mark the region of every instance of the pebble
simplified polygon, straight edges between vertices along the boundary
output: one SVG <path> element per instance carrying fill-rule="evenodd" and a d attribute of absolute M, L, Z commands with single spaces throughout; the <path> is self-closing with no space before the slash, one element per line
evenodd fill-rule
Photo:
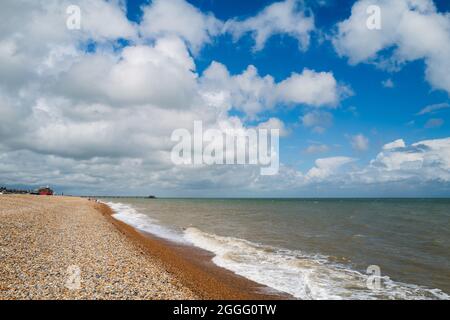
<path fill-rule="evenodd" d="M 3 195 L 0 199 L 0 299 L 105 299 L 122 300 L 137 299 L 141 300 L 154 299 L 196 299 L 195 294 L 167 272 L 161 262 L 144 253 L 102 215 L 89 200 L 73 197 L 52 197 L 21 195 Z"/>

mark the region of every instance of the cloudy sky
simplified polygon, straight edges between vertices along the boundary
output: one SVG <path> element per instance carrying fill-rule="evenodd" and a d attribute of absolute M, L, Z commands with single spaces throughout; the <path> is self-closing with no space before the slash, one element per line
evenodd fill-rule
<path fill-rule="evenodd" d="M 78 194 L 106 194 L 176 196 L 271 196 L 275 197 L 380 196 L 450 196 L 450 3 L 446 0 L 324 0 L 320 1 L 156 0 L 151 1 L 113 0 L 3 0 L 0 4 L 0 185 L 30 188 L 50 184 L 59 192 Z M 192 129 L 194 120 L 202 120 L 206 128 L 281 128 L 280 150 L 281 166 L 278 176 L 261 176 L 258 166 L 225 165 L 207 166 L 176 166 L 171 161 L 171 133 L 178 128 Z M 370 30 L 366 25 L 369 5 L 378 5 L 381 10 L 381 30 Z M 81 10 L 81 30 L 67 28 L 67 7 L 77 5 Z"/>

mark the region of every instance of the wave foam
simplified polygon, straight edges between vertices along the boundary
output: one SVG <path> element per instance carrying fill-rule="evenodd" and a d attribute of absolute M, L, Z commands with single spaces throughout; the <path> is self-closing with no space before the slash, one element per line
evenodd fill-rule
<path fill-rule="evenodd" d="M 145 232 L 150 233 L 159 237 L 165 239 L 179 243 L 186 243 L 186 242 L 180 233 L 160 225 L 156 219 L 153 219 L 146 215 L 139 212 L 130 206 L 121 203 L 105 202 L 115 213 L 113 217 L 141 231 Z"/>
<path fill-rule="evenodd" d="M 184 238 L 196 246 L 216 254 L 212 261 L 220 266 L 256 282 L 290 294 L 297 298 L 304 299 L 449 299 L 450 297 L 439 289 L 430 289 L 419 286 L 392 281 L 389 277 L 382 277 L 382 290 L 371 290 L 367 288 L 368 275 L 359 272 L 351 269 L 347 266 L 331 263 L 325 256 L 317 255 L 306 255 L 301 252 L 282 249 L 261 245 L 244 240 L 230 237 L 223 237 L 212 234 L 205 233 L 195 228 L 187 228 L 184 234 Z"/>
<path fill-rule="evenodd" d="M 137 229 L 177 243 L 190 244 L 216 254 L 212 261 L 217 265 L 258 283 L 289 294 L 301 299 L 366 299 L 450 299 L 450 296 L 438 289 L 431 289 L 416 285 L 397 282 L 386 276 L 382 277 L 382 290 L 371 290 L 367 288 L 368 275 L 355 271 L 348 266 L 331 262 L 325 255 L 309 255 L 299 251 L 283 249 L 259 244 L 242 239 L 220 236 L 203 232 L 196 228 L 191 227 L 186 229 L 183 234 L 159 224 L 157 220 L 139 212 L 130 206 L 121 203 L 105 202 L 115 213 L 113 217 L 132 226 Z"/>

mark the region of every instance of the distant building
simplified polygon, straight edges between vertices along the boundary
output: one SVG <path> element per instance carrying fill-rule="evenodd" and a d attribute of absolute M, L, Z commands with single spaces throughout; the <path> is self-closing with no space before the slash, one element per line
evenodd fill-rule
<path fill-rule="evenodd" d="M 30 192 L 26 190 L 14 189 L 9 189 L 5 187 L 0 187 L 0 194 L 27 194 Z"/>
<path fill-rule="evenodd" d="M 39 195 L 46 195 L 50 196 L 53 195 L 53 190 L 51 188 L 47 187 L 43 187 L 39 189 L 38 192 Z"/>

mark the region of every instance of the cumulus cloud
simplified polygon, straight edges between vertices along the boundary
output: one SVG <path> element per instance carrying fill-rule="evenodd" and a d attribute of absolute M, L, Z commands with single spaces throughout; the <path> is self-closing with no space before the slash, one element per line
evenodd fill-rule
<path fill-rule="evenodd" d="M 321 133 L 325 132 L 325 130 L 333 124 L 333 116 L 331 113 L 323 111 L 312 111 L 307 113 L 301 117 L 301 121 L 304 126 L 308 128 L 312 128 L 313 131 L 317 133 Z"/>
<path fill-rule="evenodd" d="M 277 93 L 281 100 L 287 103 L 306 104 L 314 106 L 330 106 L 335 107 L 342 98 L 350 94 L 349 88 L 343 85 L 339 85 L 331 72 L 316 72 L 305 68 L 301 74 L 295 73 L 291 74 L 291 76 L 280 83 L 277 88 Z"/>
<path fill-rule="evenodd" d="M 315 166 L 309 170 L 305 176 L 306 180 L 312 180 L 316 181 L 319 180 L 321 181 L 333 175 L 337 175 L 342 167 L 356 160 L 349 157 L 330 157 L 328 158 L 323 158 L 315 160 Z"/>
<path fill-rule="evenodd" d="M 274 129 L 278 129 L 279 131 L 280 136 L 285 136 L 289 135 L 290 131 L 285 125 L 284 122 L 277 118 L 273 117 L 264 122 L 259 123 L 256 128 L 259 129 L 265 129 L 269 130 Z"/>
<path fill-rule="evenodd" d="M 57 84 L 57 89 L 73 98 L 92 101 L 94 102 L 126 105 L 133 104 L 151 104 L 175 108 L 184 108 L 192 102 L 196 84 L 196 74 L 192 71 L 195 67 L 193 62 L 184 43 L 179 38 L 159 38 L 153 46 L 138 45 L 125 47 L 119 56 L 102 52 L 83 56 L 66 71 L 62 75 Z"/>
<path fill-rule="evenodd" d="M 403 139 L 399 139 L 392 142 L 385 144 L 382 149 L 385 150 L 391 150 L 399 148 L 405 148 L 406 146 L 406 145 Z"/>
<path fill-rule="evenodd" d="M 221 32 L 222 26 L 222 22 L 216 18 L 210 13 L 206 14 L 184 0 L 153 0 L 150 5 L 143 7 L 143 17 L 140 26 L 140 30 L 142 35 L 153 39 L 169 35 L 180 37 L 186 41 L 196 53 L 203 45 L 211 42 L 213 38 Z"/>
<path fill-rule="evenodd" d="M 409 61 L 424 60 L 426 67 L 426 78 L 433 88 L 445 90 L 450 93 L 450 38 L 450 18 L 448 14 L 438 12 L 432 0 L 359 0 L 353 5 L 350 18 L 337 24 L 337 32 L 333 40 L 336 51 L 342 56 L 348 57 L 351 64 L 357 64 L 363 62 L 374 62 L 381 66 L 397 67 Z M 368 18 L 367 9 L 371 5 L 378 5 L 381 10 L 381 30 L 372 30 L 366 27 L 366 22 Z M 386 58 L 384 54 L 387 49 L 392 49 L 392 54 Z"/>
<path fill-rule="evenodd" d="M 87 36 L 93 39 L 102 40 L 117 39 L 121 38 L 128 39 L 136 39 L 137 35 L 136 26 L 127 19 L 125 14 L 125 10 L 123 6 L 117 5 L 118 1 L 98 1 L 80 0 L 78 1 L 70 1 L 71 5 L 76 4 L 80 7 L 81 13 L 81 26 L 83 31 L 87 32 Z"/>
<path fill-rule="evenodd" d="M 368 149 L 369 145 L 369 139 L 365 136 L 362 134 L 358 134 L 356 135 L 351 137 L 351 144 L 353 148 L 354 149 L 358 151 L 364 151 Z"/>
<path fill-rule="evenodd" d="M 402 140 L 398 140 L 393 144 L 397 146 L 394 149 L 392 143 L 385 146 L 368 167 L 358 174 L 358 178 L 362 181 L 368 183 L 378 183 L 390 181 L 435 181 L 446 182 L 450 181 L 450 137 L 444 139 L 426 140 L 411 144 L 410 146 L 405 145 Z"/>
<path fill-rule="evenodd" d="M 275 90 L 275 82 L 272 76 L 269 75 L 262 77 L 258 74 L 257 68 L 251 65 L 239 75 L 231 75 L 225 65 L 214 61 L 204 72 L 200 80 L 202 84 L 203 95 L 208 99 L 210 103 L 218 107 L 226 109 L 236 108 L 252 116 L 256 115 L 260 112 L 267 108 L 271 108 L 275 104 L 276 98 L 273 94 Z"/>
<path fill-rule="evenodd" d="M 225 31 L 231 33 L 236 41 L 247 33 L 250 33 L 255 41 L 254 50 L 258 51 L 264 48 L 265 44 L 270 37 L 279 34 L 286 34 L 296 39 L 301 50 L 307 50 L 310 40 L 310 33 L 315 29 L 314 22 L 314 18 L 311 12 L 307 12 L 303 6 L 303 2 L 298 0 L 286 0 L 282 2 L 277 2 L 270 5 L 263 9 L 260 13 L 255 16 L 242 20 L 233 19 L 226 22 L 224 27 Z"/>
<path fill-rule="evenodd" d="M 0 45 L 0 183 L 19 185 L 52 184 L 69 192 L 106 194 L 124 192 L 123 185 L 127 185 L 127 193 L 151 192 L 159 194 L 166 190 L 182 190 L 182 194 L 198 195 L 195 190 L 226 191 L 228 187 L 239 193 L 244 190 L 252 194 L 277 190 L 294 192 L 300 188 L 322 183 L 339 185 L 377 183 L 384 181 L 449 181 L 449 140 L 430 140 L 407 146 L 402 140 L 386 146 L 370 164 L 357 167 L 357 160 L 345 156 L 319 159 L 306 173 L 281 164 L 279 176 L 261 177 L 257 166 L 208 166 L 188 167 L 174 166 L 169 157 L 173 144 L 169 137 L 175 128 L 191 129 L 195 120 L 202 120 L 205 128 L 246 130 L 250 128 L 280 129 L 283 136 L 289 133 L 288 125 L 275 116 L 257 117 L 263 112 L 283 105 L 290 106 L 304 105 L 309 107 L 303 123 L 310 128 L 325 128 L 333 123 L 331 114 L 314 108 L 324 107 L 335 108 L 348 92 L 347 88 L 339 84 L 331 72 L 318 72 L 307 69 L 279 81 L 268 75 L 262 76 L 252 65 L 239 74 L 230 74 L 226 66 L 214 62 L 201 74 L 197 73 L 192 51 L 211 41 L 216 31 L 217 20 L 185 3 L 186 21 L 180 18 L 185 26 L 179 30 L 169 23 L 158 27 L 148 26 L 145 13 L 142 27 L 129 22 L 121 1 L 6 1 L 2 2 Z M 81 30 L 65 29 L 67 4 L 79 4 L 84 13 Z M 230 108 L 236 108 L 254 120 L 250 127 L 241 118 L 229 114 Z M 154 1 L 149 9 L 158 20 L 157 7 L 177 3 L 173 2 Z M 176 19 L 180 13 L 167 10 L 170 19 Z M 309 151 L 322 152 L 327 148 L 319 145 Z M 85 50 L 87 43 L 95 43 L 94 50 Z M 117 39 L 126 39 L 126 45 L 117 43 Z M 196 27 L 205 30 L 197 34 Z"/>
<path fill-rule="evenodd" d="M 358 163 L 357 159 L 346 157 L 337 157 L 323 158 L 316 160 L 315 166 L 299 179 L 304 186 L 316 184 L 326 180 L 329 185 L 338 185 L 350 188 L 369 188 L 369 186 L 383 185 L 384 187 L 393 186 L 411 186 L 412 181 L 417 188 L 421 186 L 432 186 L 438 184 L 450 182 L 450 138 L 425 140 L 408 145 L 401 139 L 385 144 L 375 158 L 365 165 Z"/>
<path fill-rule="evenodd" d="M 51 74 L 58 70 L 65 67 L 66 58 L 74 58 L 78 53 L 78 48 L 90 41 L 102 44 L 122 38 L 131 39 L 136 36 L 134 25 L 126 18 L 125 11 L 114 2 L 78 0 L 74 1 L 41 0 L 31 1 L 9 1 L 2 1 L 0 15 L 1 24 L 0 43 L 0 83 L 13 90 L 27 82 L 32 83 L 37 81 L 37 75 L 45 73 Z M 69 30 L 66 26 L 67 15 L 66 10 L 69 5 L 79 5 L 81 13 L 81 30 Z"/>
<path fill-rule="evenodd" d="M 118 1 L 108 1 L 100 0 L 96 1 L 82 0 L 67 1 L 61 0 L 11 1 L 3 1 L 1 14 L 2 22 L 2 31 L 1 38 L 11 38 L 20 39 L 19 34 L 27 36 L 28 40 L 29 49 L 44 40 L 47 44 L 53 44 L 67 41 L 71 41 L 75 38 L 89 38 L 98 41 L 122 38 L 128 39 L 136 37 L 135 25 L 126 18 L 125 10 L 123 6 L 118 5 Z M 81 21 L 80 30 L 70 30 L 66 28 L 66 21 L 69 16 L 66 10 L 71 5 L 75 5 L 79 7 L 81 12 Z M 41 50 L 47 50 L 46 46 L 41 46 Z"/>
<path fill-rule="evenodd" d="M 251 117 L 255 117 L 259 113 L 265 110 L 270 109 L 280 104 L 288 105 L 289 106 L 302 104 L 317 107 L 336 107 L 341 100 L 347 96 L 348 92 L 348 88 L 338 83 L 331 72 L 317 72 L 307 69 L 303 70 L 302 74 L 294 73 L 289 77 L 280 82 L 276 83 L 273 77 L 269 75 L 264 76 L 260 76 L 255 66 L 250 66 L 240 74 L 235 75 L 231 75 L 227 69 L 223 64 L 214 61 L 203 74 L 200 80 L 202 84 L 203 95 L 208 99 L 209 103 L 219 108 L 228 109 L 233 107 L 244 112 Z"/>
<path fill-rule="evenodd" d="M 0 145 L 7 150 L 25 150 L 47 156 L 51 155 L 83 161 L 96 158 L 106 162 L 115 158 L 128 158 L 158 165 L 169 161 L 169 136 L 174 127 L 184 126 L 189 128 L 195 119 L 201 119 L 207 123 L 217 122 L 217 111 L 207 107 L 198 94 L 197 76 L 193 60 L 184 42 L 178 38 L 169 36 L 156 39 L 152 45 L 132 44 L 117 49 L 116 38 L 133 38 L 135 25 L 129 22 L 119 1 L 71 1 L 70 4 L 80 5 L 81 13 L 81 30 L 70 30 L 66 28 L 66 9 L 70 2 L 58 1 L 7 1 L 1 4 L 2 31 L 0 35 L 0 69 L 8 72 L 0 72 Z M 89 52 L 83 50 L 87 41 L 96 43 L 96 50 Z M 101 29 L 100 22 L 108 28 Z M 94 12 L 96 21 L 92 21 Z"/>
<path fill-rule="evenodd" d="M 153 2 L 144 15 L 144 22 L 141 27 L 129 22 L 120 1 L 72 2 L 80 6 L 82 14 L 81 30 L 67 30 L 65 21 L 68 2 L 46 1 L 17 2 L 9 0 L 2 5 L 1 15 L 7 29 L 0 34 L 0 151 L 1 158 L 0 175 L 2 183 L 17 184 L 53 184 L 86 190 L 104 190 L 125 183 L 135 190 L 154 184 L 164 188 L 179 188 L 187 183 L 179 177 L 192 175 L 193 185 L 197 176 L 210 177 L 209 184 L 223 187 L 240 183 L 233 176 L 238 169 L 241 179 L 259 179 L 259 168 L 236 168 L 232 166 L 195 168 L 175 168 L 169 157 L 173 144 L 170 137 L 173 130 L 179 128 L 191 130 L 195 120 L 202 120 L 205 128 L 248 130 L 240 118 L 228 116 L 229 107 L 236 106 L 251 114 L 273 107 L 285 97 L 277 92 L 278 85 L 271 76 L 260 77 L 252 65 L 240 75 L 230 75 L 225 66 L 213 63 L 202 75 L 197 74 L 193 57 L 188 47 L 199 48 L 210 40 L 214 32 L 208 28 L 214 19 L 185 3 Z M 169 25 L 163 25 L 157 30 L 146 24 L 149 17 L 161 10 L 158 6 L 169 6 L 166 12 L 176 18 L 170 7 L 179 5 L 185 9 L 183 16 L 191 15 L 182 29 L 174 29 Z M 261 121 L 254 121 L 252 125 L 257 128 L 279 129 L 282 136 L 290 132 L 279 118 L 272 117 Z M 200 38 L 192 37 L 199 31 L 185 30 L 192 22 L 194 27 L 209 29 Z M 124 38 L 130 41 L 125 45 L 118 45 L 117 40 Z M 149 28 L 138 30 L 151 40 L 139 38 L 137 28 Z M 87 42 L 96 44 L 93 50 L 85 50 Z M 92 21 L 94 10 L 98 10 L 98 21 Z M 110 28 L 103 29 L 100 20 L 104 25 L 115 24 Z M 33 18 L 45 13 L 40 22 Z M 308 97 L 304 103 L 317 103 Z M 13 21 L 12 16 L 21 17 Z"/>

